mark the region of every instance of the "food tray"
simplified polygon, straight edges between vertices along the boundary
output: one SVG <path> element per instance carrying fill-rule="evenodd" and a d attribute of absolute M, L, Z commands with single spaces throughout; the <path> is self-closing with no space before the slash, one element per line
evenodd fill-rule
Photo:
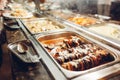
<path fill-rule="evenodd" d="M 24 41 L 20 41 L 13 43 L 8 44 L 8 49 L 9 47 L 10 51 L 13 51 L 11 52 L 15 55 L 21 60 L 26 63 L 34 63 L 39 62 L 40 57 L 35 50 L 34 47 L 31 42 L 27 40 L 22 40 Z M 28 51 L 25 53 L 20 53 L 17 48 L 19 43 L 25 44 L 28 48 Z"/>
<path fill-rule="evenodd" d="M 96 33 L 106 37 L 111 38 L 115 40 L 119 40 L 120 42 L 120 25 L 115 24 L 111 23 L 103 23 L 105 24 L 93 25 L 95 26 L 90 26 L 88 29 Z"/>
<path fill-rule="evenodd" d="M 79 75 L 86 74 L 89 72 L 92 72 L 97 70 L 104 69 L 104 68 L 114 64 L 115 63 L 119 61 L 118 54 L 118 52 L 112 52 L 112 50 L 110 47 L 109 50 L 105 44 L 104 47 L 102 43 L 98 44 L 96 43 L 98 42 L 92 41 L 92 39 L 86 36 L 81 33 L 76 32 L 72 31 L 62 31 L 58 33 L 52 33 L 48 35 L 44 35 L 43 37 L 43 35 L 39 36 L 38 34 L 37 39 L 40 44 L 41 44 L 45 51 L 47 51 L 47 53 L 60 69 L 66 76 L 68 78 L 73 78 Z M 106 55 L 108 53 L 109 56 L 100 59 L 103 59 L 99 64 L 96 64 L 99 62 L 97 61 L 96 60 L 98 60 L 97 57 L 96 57 L 95 63 L 93 58 L 93 62 L 93 66 L 91 67 L 90 67 L 92 63 L 89 64 L 89 62 L 90 58 L 87 63 L 87 60 L 85 60 L 85 56 L 88 60 L 87 56 L 88 57 L 89 50 L 91 51 L 94 47 L 94 50 L 96 45 L 96 49 L 101 50 L 105 51 Z M 77 52 L 76 47 L 77 46 L 79 46 L 77 45 L 81 46 L 81 48 L 79 48 L 80 52 L 80 56 L 81 55 L 83 56 L 79 58 L 77 54 L 72 52 L 73 51 Z M 93 47 L 89 48 L 86 49 L 84 53 L 84 48 L 85 48 L 84 46 L 82 47 L 82 45 L 87 45 L 88 44 L 93 45 Z M 77 62 L 77 60 L 83 61 L 83 63 L 81 63 L 78 67 L 78 64 L 74 62 Z M 79 43 L 75 43 L 78 39 L 80 41 L 80 45 Z M 71 36 L 74 36 L 73 40 L 71 40 Z M 64 44 L 64 42 L 66 43 L 68 44 Z M 105 62 L 104 62 L 104 58 L 105 60 L 106 58 Z M 78 37 L 76 38 L 74 38 L 74 37 Z M 108 62 L 106 62 L 107 59 Z M 68 51 L 67 53 L 65 52 Z M 81 68 L 79 67 L 82 66 Z M 67 50 L 66 48 L 67 46 Z M 62 51 L 63 49 L 63 53 Z M 83 52 L 81 52 L 82 50 Z M 69 55 L 70 53 L 71 55 Z M 74 55 L 72 55 L 73 53 Z M 64 51 L 65 50 L 67 51 Z M 60 57 L 61 56 L 63 57 Z"/>
<path fill-rule="evenodd" d="M 68 14 L 64 14 L 64 16 L 62 15 L 57 15 L 57 16 L 53 13 L 55 17 L 62 19 L 70 23 L 79 25 L 83 27 L 88 27 L 92 25 L 104 23 L 106 21 L 102 20 L 101 20 L 97 18 L 92 15 L 86 15 L 73 13 L 66 15 Z"/>
<path fill-rule="evenodd" d="M 91 17 L 84 15 L 79 15 L 81 16 L 77 15 L 79 16 L 72 16 L 68 18 L 67 17 L 67 21 L 69 21 L 79 25 L 83 27 L 88 27 L 92 25 L 104 23 L 104 21 L 100 21 L 99 19 Z"/>
<path fill-rule="evenodd" d="M 31 34 L 37 34 L 42 33 L 49 32 L 53 31 L 51 32 L 62 30 L 66 28 L 67 26 L 64 25 L 54 19 L 50 18 L 43 17 L 43 18 L 36 19 L 25 21 L 23 21 L 23 23 L 28 30 Z"/>

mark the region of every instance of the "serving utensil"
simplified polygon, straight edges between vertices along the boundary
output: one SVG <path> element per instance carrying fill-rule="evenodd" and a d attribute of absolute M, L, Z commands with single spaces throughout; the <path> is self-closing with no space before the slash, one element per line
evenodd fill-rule
<path fill-rule="evenodd" d="M 38 59 L 37 55 L 32 55 L 29 49 L 29 45 L 28 47 L 25 43 L 19 42 L 17 46 L 17 51 L 22 55 L 23 53 L 24 56 L 23 57 L 27 60 L 33 62 L 39 62 L 39 57 Z"/>

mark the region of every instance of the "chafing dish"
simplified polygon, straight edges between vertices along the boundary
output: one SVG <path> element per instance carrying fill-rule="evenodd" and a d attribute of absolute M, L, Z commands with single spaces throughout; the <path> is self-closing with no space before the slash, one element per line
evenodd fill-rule
<path fill-rule="evenodd" d="M 70 78 L 74 78 L 81 75 L 91 73 L 95 71 L 101 70 L 106 68 L 107 67 L 112 66 L 114 64 L 119 62 L 119 54 L 120 52 L 110 47 L 95 40 L 79 32 L 75 31 L 59 31 L 61 32 L 54 33 L 50 33 L 46 35 L 37 35 L 36 40 L 37 38 L 37 40 L 43 48 L 47 54 L 55 63 L 58 67 L 63 73 L 66 77 L 70 79 Z M 90 45 L 89 44 L 91 45 L 91 43 L 94 47 L 89 48 L 87 51 L 91 50 L 91 48 L 95 48 L 95 45 L 97 49 L 98 47 L 98 50 L 102 50 L 106 52 L 104 53 L 109 53 L 109 58 L 106 59 L 108 62 L 107 62 L 103 60 L 102 60 L 100 64 L 99 61 L 97 65 L 97 61 L 94 60 L 95 58 L 94 56 L 93 62 L 94 65 L 90 67 L 90 66 L 89 61 L 91 62 L 89 58 L 91 57 L 88 58 L 89 52 L 83 52 L 83 53 L 82 57 L 73 56 L 71 53 L 72 53 L 72 51 L 78 47 L 80 46 L 82 47 L 78 49 L 81 50 L 80 53 L 81 54 L 85 46 L 83 48 L 82 45 L 88 45 L 86 44 Z M 68 55 L 71 54 L 71 56 L 72 57 L 65 55 L 63 55 L 67 53 L 63 51 L 62 53 L 61 49 L 63 50 L 66 49 L 66 45 L 68 50 Z M 79 65 L 78 67 L 77 62 L 81 62 L 82 60 L 83 64 L 84 65 Z M 57 57 L 61 55 L 63 58 L 58 60 Z M 86 58 L 89 59 L 88 62 L 84 59 Z M 54 50 L 51 52 L 52 49 L 55 49 L 56 47 L 56 50 Z M 62 46 L 62 48 L 60 48 L 58 47 Z M 74 53 L 72 54 L 76 55 L 76 53 Z M 73 41 L 72 39 L 71 37 L 73 37 Z M 77 43 L 74 42 L 78 41 L 77 42 Z M 105 58 L 105 57 L 103 58 L 104 60 Z M 82 66 L 82 68 L 79 67 Z M 66 43 L 65 45 L 63 44 Z M 70 67 L 68 66 L 71 65 Z M 78 38 L 75 38 L 76 37 Z M 57 51 L 59 52 L 56 52 Z M 54 54 L 55 53 L 57 54 Z M 67 59 L 68 58 L 70 59 Z M 89 66 L 86 66 L 87 65 Z"/>
<path fill-rule="evenodd" d="M 111 23 L 103 23 L 105 24 L 93 25 L 95 26 L 90 26 L 88 29 L 93 31 L 94 32 L 103 36 L 117 40 L 120 40 L 120 25 L 115 24 Z"/>
<path fill-rule="evenodd" d="M 67 21 L 67 22 L 77 24 L 83 27 L 89 27 L 91 25 L 98 24 L 106 22 L 102 20 L 95 17 L 96 16 L 83 14 L 69 13 L 65 13 L 61 12 L 61 15 L 59 11 L 59 13 L 53 13 L 53 16 L 60 19 Z"/>
<path fill-rule="evenodd" d="M 68 27 L 62 24 L 58 21 L 55 19 L 48 17 L 40 17 L 42 18 L 34 19 L 30 20 L 22 21 L 25 26 L 30 33 L 32 34 L 36 34 L 48 32 L 61 31 L 59 30 L 65 29 Z"/>
<path fill-rule="evenodd" d="M 79 25 L 83 27 L 89 27 L 90 25 L 99 24 L 103 22 L 95 18 L 87 16 L 79 15 L 81 16 L 72 16 L 66 19 L 69 21 Z"/>

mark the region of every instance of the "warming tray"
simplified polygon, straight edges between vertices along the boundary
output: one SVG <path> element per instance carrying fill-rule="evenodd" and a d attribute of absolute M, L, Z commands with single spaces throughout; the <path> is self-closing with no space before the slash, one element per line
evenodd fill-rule
<path fill-rule="evenodd" d="M 64 15 L 57 15 L 56 17 L 55 13 L 53 13 L 54 15 L 53 16 L 62 20 L 64 20 L 70 23 L 73 23 L 81 26 L 82 27 L 88 27 L 92 25 L 104 23 L 105 21 L 101 19 L 97 18 L 96 17 L 92 15 L 82 14 L 73 13 L 67 14 L 64 13 Z M 62 14 L 63 14 L 63 13 L 62 12 Z"/>
<path fill-rule="evenodd" d="M 50 32 L 59 31 L 67 28 L 67 26 L 62 24 L 58 21 L 55 19 L 47 17 L 40 17 L 42 18 L 25 21 L 22 21 L 25 26 L 30 33 L 32 34 L 36 34 Z"/>
<path fill-rule="evenodd" d="M 109 38 L 113 38 L 112 39 L 120 41 L 120 25 L 115 24 L 111 23 L 103 23 L 105 24 L 93 25 L 95 26 L 90 26 L 88 29 L 96 33 Z"/>
<path fill-rule="evenodd" d="M 84 15 L 78 15 L 76 16 L 72 16 L 67 18 L 66 20 L 69 22 L 71 22 L 79 25 L 83 27 L 89 27 L 91 25 L 100 24 L 104 22 L 99 20 L 99 19 L 91 17 Z"/>
<path fill-rule="evenodd" d="M 79 33 L 76 31 L 60 31 L 60 32 L 48 34 L 49 35 L 38 35 L 36 38 L 47 54 L 55 63 L 58 67 L 63 73 L 66 77 L 70 79 L 70 78 L 74 78 L 81 75 L 89 73 L 103 69 L 107 67 L 111 66 L 116 63 L 119 62 L 119 56 L 120 52 L 106 45 L 92 39 L 79 32 Z M 98 49 L 98 53 L 97 51 Z M 94 52 L 95 50 L 95 54 Z M 102 53 L 103 51 L 103 55 Z"/>
<path fill-rule="evenodd" d="M 14 55 L 15 55 L 21 60 L 26 63 L 34 63 L 39 62 L 40 57 L 37 53 L 34 47 L 30 41 L 26 40 L 21 40 L 23 41 L 20 41 L 13 43 L 8 44 L 8 49 L 9 47 L 10 51 L 12 51 Z M 27 51 L 25 52 L 21 52 L 23 53 L 19 52 L 18 47 L 19 44 L 24 44 L 25 46 L 23 46 L 26 50 L 26 46 L 27 46 Z"/>

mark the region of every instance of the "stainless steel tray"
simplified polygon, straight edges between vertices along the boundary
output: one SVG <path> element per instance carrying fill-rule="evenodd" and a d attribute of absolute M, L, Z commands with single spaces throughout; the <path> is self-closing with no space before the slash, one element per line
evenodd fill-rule
<path fill-rule="evenodd" d="M 98 24 L 105 23 L 105 21 L 97 18 L 92 15 L 87 15 L 83 14 L 85 15 L 81 14 L 79 14 L 73 13 L 69 15 L 66 14 L 65 13 L 63 17 L 62 15 L 54 16 L 54 17 L 67 21 L 67 22 L 76 24 L 83 27 L 88 27 L 92 25 Z"/>
<path fill-rule="evenodd" d="M 60 31 L 62 32 L 53 33 L 46 35 L 38 35 L 36 38 L 40 44 L 41 46 L 42 44 L 43 49 L 48 53 L 46 54 L 50 56 L 50 57 L 55 63 L 58 67 L 63 73 L 67 78 L 74 78 L 81 75 L 91 73 L 95 71 L 101 70 L 105 68 L 113 65 L 114 64 L 119 62 L 120 61 L 119 57 L 120 57 L 119 53 L 120 55 L 120 52 L 110 47 L 95 40 L 79 32 L 75 31 Z M 81 38 L 86 41 L 98 46 L 99 47 L 105 50 L 111 54 L 114 58 L 114 60 L 110 62 L 97 66 L 86 70 L 80 71 L 70 71 L 66 69 L 65 69 L 62 67 L 61 66 L 49 53 L 45 48 L 42 42 L 49 40 L 55 39 L 63 37 L 69 37 L 70 36 L 79 36 L 77 37 Z"/>
<path fill-rule="evenodd" d="M 115 24 L 111 23 L 103 23 L 105 24 L 93 25 L 95 26 L 90 26 L 88 29 L 96 33 L 97 34 L 99 34 L 107 38 L 110 38 L 114 40 L 120 41 L 120 25 Z"/>
<path fill-rule="evenodd" d="M 31 42 L 27 40 L 22 40 L 24 41 L 20 41 L 13 43 L 8 44 L 8 49 L 9 47 L 10 51 L 13 51 L 11 52 L 15 55 L 21 60 L 26 63 L 34 63 L 39 62 L 40 57 L 35 50 L 34 47 Z M 23 43 L 24 44 L 28 47 L 28 51 L 24 53 L 20 53 L 17 48 L 19 43 Z"/>
<path fill-rule="evenodd" d="M 30 20 L 27 21 L 26 19 L 26 21 L 22 21 L 25 26 L 27 29 L 31 34 L 40 34 L 49 32 L 53 32 L 62 30 L 68 28 L 66 27 L 68 26 L 64 25 L 58 21 L 56 21 L 58 20 L 51 17 L 41 17 L 41 18 Z"/>

